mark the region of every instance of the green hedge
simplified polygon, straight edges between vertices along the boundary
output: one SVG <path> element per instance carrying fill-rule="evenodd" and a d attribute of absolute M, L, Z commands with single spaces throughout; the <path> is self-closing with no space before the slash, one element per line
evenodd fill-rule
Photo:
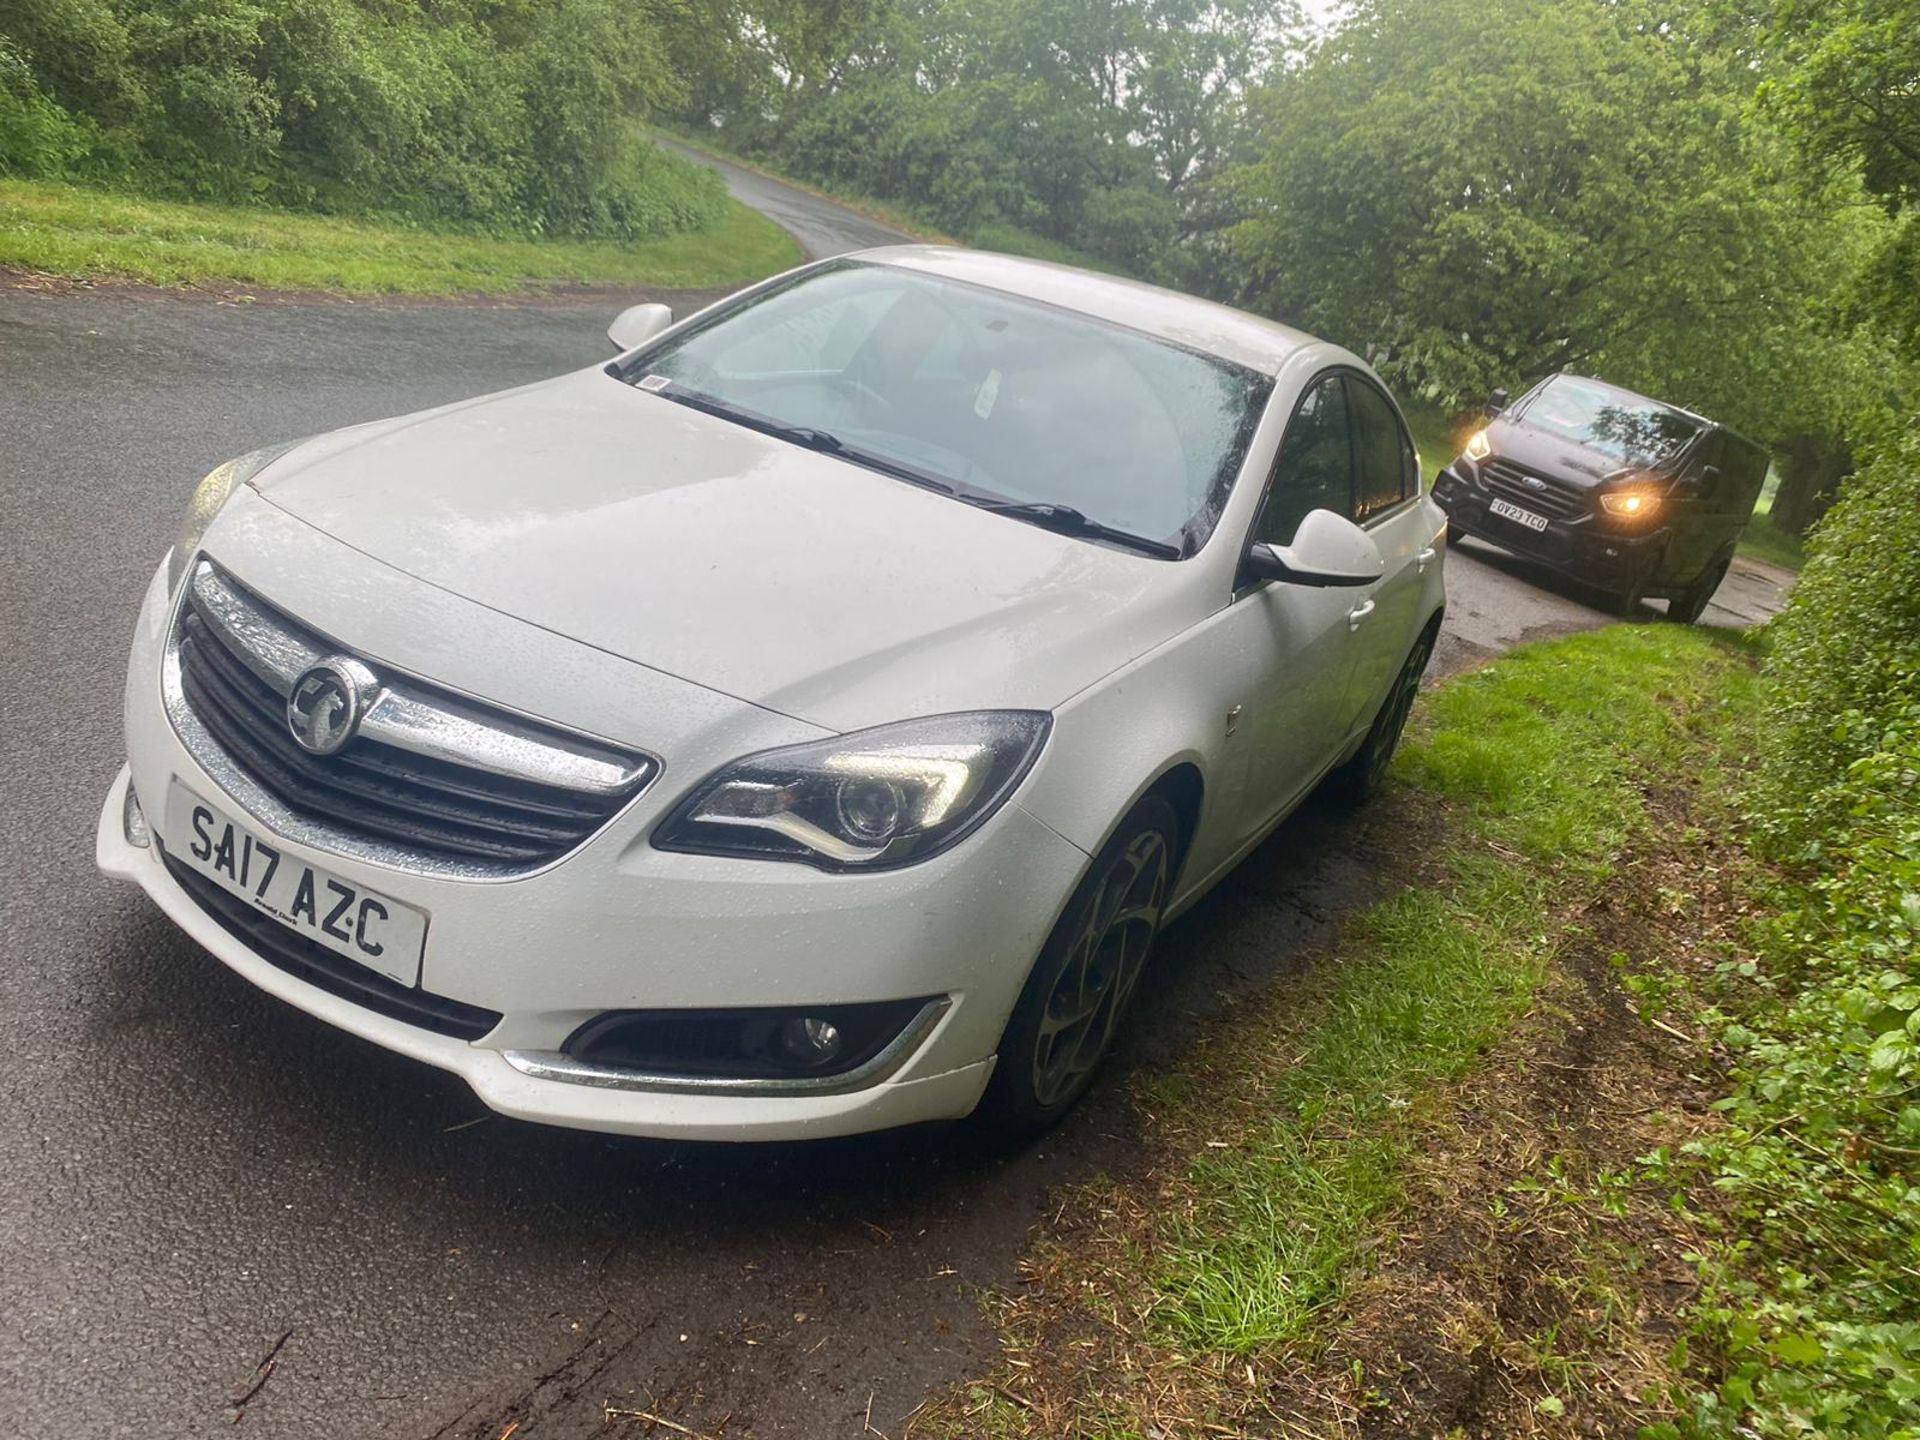
<path fill-rule="evenodd" d="M 1914 706 L 1920 705 L 1920 430 L 1887 439 L 1843 490 L 1840 501 L 1818 527 L 1787 610 L 1771 628 L 1772 650 L 1767 666 L 1771 721 L 1766 748 L 1767 822 L 1778 843 L 1788 848 L 1819 847 L 1823 836 L 1847 826 L 1858 799 L 1859 764 L 1912 736 Z"/>
<path fill-rule="evenodd" d="M 1730 1364 L 1722 1387 L 1697 1397 L 1683 1432 L 1702 1435 L 1829 1436 L 1874 1440 L 1920 1436 L 1920 431 L 1882 444 L 1818 528 L 1789 607 L 1776 624 L 1765 676 L 1769 704 L 1754 819 L 1763 843 L 1783 868 L 1772 919 L 1756 927 L 1754 952 L 1717 1027 L 1735 1068 L 1725 1127 L 1697 1147 L 1735 1208 L 1736 1243 L 1710 1265 L 1701 1319 Z"/>
<path fill-rule="evenodd" d="M 650 0 L 438 0 L 430 6 L 371 0 L 0 0 L 0 172 L 137 188 L 149 194 L 469 225 L 515 232 L 644 238 L 705 227 L 719 220 L 726 198 L 717 176 L 658 151 L 636 135 L 634 117 L 680 98 L 659 19 Z"/>

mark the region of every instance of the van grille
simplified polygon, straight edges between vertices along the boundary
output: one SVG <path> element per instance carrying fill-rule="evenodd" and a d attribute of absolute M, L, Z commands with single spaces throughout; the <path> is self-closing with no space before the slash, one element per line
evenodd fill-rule
<path fill-rule="evenodd" d="M 1593 504 L 1591 492 L 1576 484 L 1534 472 L 1504 458 L 1493 458 L 1481 465 L 1479 475 L 1484 489 L 1532 511 L 1560 519 L 1570 519 L 1592 513 Z"/>

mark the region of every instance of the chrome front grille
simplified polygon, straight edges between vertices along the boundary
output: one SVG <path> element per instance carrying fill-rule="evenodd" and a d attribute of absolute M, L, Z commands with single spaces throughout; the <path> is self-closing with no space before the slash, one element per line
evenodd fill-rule
<path fill-rule="evenodd" d="M 658 770 L 650 758 L 467 701 L 348 654 L 277 611 L 204 559 L 196 564 L 180 609 L 166 665 L 166 698 L 177 732 L 196 758 L 244 804 L 283 832 L 314 847 L 390 865 L 479 877 L 518 873 L 549 862 L 579 845 L 638 793 Z M 331 754 L 315 754 L 296 741 L 288 722 L 288 697 L 310 668 L 349 665 L 372 681 L 354 736 Z"/>
<path fill-rule="evenodd" d="M 1490 492 L 1532 511 L 1561 519 L 1570 519 L 1591 513 L 1593 506 L 1592 492 L 1576 484 L 1530 471 L 1506 459 L 1495 457 L 1480 465 L 1479 475 L 1483 486 Z"/>

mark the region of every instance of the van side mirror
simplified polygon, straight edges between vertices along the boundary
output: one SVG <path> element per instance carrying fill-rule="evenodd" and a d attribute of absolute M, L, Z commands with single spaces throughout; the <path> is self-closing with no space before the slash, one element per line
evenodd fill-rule
<path fill-rule="evenodd" d="M 1720 467 L 1708 464 L 1696 475 L 1683 477 L 1675 481 L 1668 491 L 1670 498 L 1684 500 L 1710 498 L 1714 492 L 1722 475 Z"/>
<path fill-rule="evenodd" d="M 1372 538 L 1355 523 L 1326 509 L 1312 510 L 1300 523 L 1291 545 L 1280 547 L 1258 543 L 1250 548 L 1240 570 L 1239 584 L 1267 581 L 1320 588 L 1364 586 L 1378 581 L 1385 573 L 1385 562 Z"/>
<path fill-rule="evenodd" d="M 1497 416 L 1507 408 L 1509 401 L 1509 392 L 1502 388 L 1495 388 L 1490 393 L 1485 406 L 1485 413 L 1489 418 Z"/>
<path fill-rule="evenodd" d="M 632 306 L 624 310 L 614 319 L 607 332 L 616 350 L 625 353 L 652 339 L 672 325 L 674 316 L 670 307 L 656 302 Z"/>

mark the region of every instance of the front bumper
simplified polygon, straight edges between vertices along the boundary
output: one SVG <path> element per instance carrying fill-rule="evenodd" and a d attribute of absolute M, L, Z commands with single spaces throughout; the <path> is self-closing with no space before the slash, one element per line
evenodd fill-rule
<path fill-rule="evenodd" d="M 1454 529 L 1561 572 L 1576 580 L 1607 590 L 1625 589 L 1635 579 L 1645 575 L 1657 560 L 1668 538 L 1665 528 L 1632 535 L 1600 530 L 1590 515 L 1568 520 L 1550 516 L 1547 529 L 1539 532 L 1491 512 L 1492 497 L 1473 480 L 1459 461 L 1437 476 L 1432 495 Z"/>
<path fill-rule="evenodd" d="M 136 883 L 198 943 L 258 987 L 350 1033 L 462 1076 L 490 1108 L 515 1117 L 587 1129 L 666 1137 L 737 1140 L 828 1136 L 967 1115 L 985 1088 L 999 1036 L 1029 968 L 1089 858 L 1013 801 L 964 843 L 920 865 L 872 875 L 832 875 L 798 864 L 663 853 L 645 841 L 655 821 L 703 770 L 704 758 L 690 759 L 675 782 L 657 785 L 581 847 L 551 866 L 515 880 L 477 880 L 409 873 L 298 844 L 250 812 L 200 766 L 175 733 L 162 706 L 160 664 L 172 606 L 157 575 L 135 641 L 125 708 L 129 762 L 112 784 L 97 827 L 96 860 L 104 873 Z M 426 911 L 430 918 L 419 984 L 426 991 L 500 1013 L 499 1024 L 471 1044 L 377 1013 L 275 968 L 202 909 L 162 863 L 167 789 L 176 780 L 220 803 L 294 857 Z M 719 1086 L 638 1087 L 527 1058 L 552 1055 L 583 1021 L 609 1010 L 841 1004 L 945 995 L 947 1006 L 873 1082 L 841 1093 L 738 1094 Z M 128 784 L 136 785 L 151 838 L 145 848 L 128 837 L 124 821 Z"/>

